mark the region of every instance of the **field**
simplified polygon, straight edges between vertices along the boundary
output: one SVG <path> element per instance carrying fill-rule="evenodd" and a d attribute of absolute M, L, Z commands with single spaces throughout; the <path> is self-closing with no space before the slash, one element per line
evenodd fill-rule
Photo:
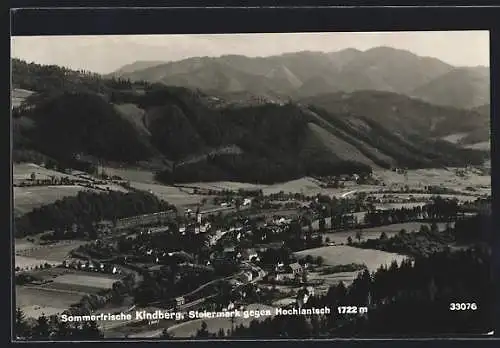
<path fill-rule="evenodd" d="M 460 177 L 456 175 L 453 168 L 447 169 L 427 169 L 409 170 L 406 176 L 401 174 L 386 170 L 382 171 L 374 171 L 374 175 L 385 182 L 389 186 L 392 184 L 403 185 L 407 185 L 411 187 L 438 186 L 442 185 L 448 188 L 458 190 L 464 190 L 469 186 L 491 186 L 491 176 L 470 173 L 465 177 Z"/>
<path fill-rule="evenodd" d="M 231 190 L 246 189 L 262 189 L 264 195 L 268 195 L 278 193 L 282 191 L 286 193 L 300 193 L 311 196 L 320 193 L 332 195 L 340 195 L 353 190 L 348 188 L 340 189 L 326 188 L 322 188 L 319 181 L 310 177 L 304 177 L 304 178 L 271 185 L 259 185 L 247 183 L 222 181 L 220 182 L 202 182 L 186 184 L 186 186 L 208 189 L 222 190 L 227 189 Z M 376 189 L 376 186 L 356 186 L 356 190 Z"/>
<path fill-rule="evenodd" d="M 82 297 L 82 295 L 76 293 L 62 292 L 55 292 L 48 289 L 34 288 L 20 286 L 16 286 L 16 306 L 21 308 L 27 317 L 38 318 L 43 313 L 48 316 L 54 314 L 61 313 L 72 305 L 79 302 Z"/>
<path fill-rule="evenodd" d="M 423 223 L 417 222 L 409 222 L 407 223 L 402 223 L 383 226 L 379 227 L 367 228 L 361 229 L 362 233 L 362 240 L 371 239 L 378 239 L 384 231 L 389 238 L 397 234 L 401 229 L 405 229 L 408 233 L 418 231 Z M 350 230 L 352 231 L 347 231 L 328 233 L 324 234 L 324 239 L 328 238 L 332 242 L 337 244 L 342 243 L 347 243 L 347 238 L 350 237 L 355 241 L 356 233 L 360 230 Z M 438 223 L 439 230 L 444 230 L 446 225 L 445 223 Z"/>
<path fill-rule="evenodd" d="M 126 168 L 105 167 L 104 170 L 107 174 L 112 176 L 115 175 L 120 177 L 125 180 L 128 180 L 132 182 L 146 183 L 155 184 L 156 182 L 154 178 L 154 172 L 142 169 Z"/>
<path fill-rule="evenodd" d="M 208 196 L 198 195 L 192 194 L 192 190 L 188 189 L 162 185 L 156 184 L 151 184 L 139 182 L 130 182 L 131 186 L 137 189 L 151 192 L 159 198 L 164 200 L 174 205 L 182 207 L 197 204 L 204 198 L 209 200 L 211 198 Z"/>
<path fill-rule="evenodd" d="M 35 164 L 29 163 L 14 163 L 13 166 L 13 176 L 14 182 L 17 180 L 22 180 L 29 179 L 31 174 L 35 173 L 36 177 L 40 179 L 50 179 L 51 175 L 57 178 L 67 177 L 69 179 L 77 180 L 80 178 L 60 172 L 48 169 Z"/>
<path fill-rule="evenodd" d="M 56 283 L 64 284 L 68 285 L 85 286 L 93 288 L 106 289 L 110 289 L 114 283 L 118 280 L 116 277 L 90 274 L 85 274 L 78 272 L 80 273 L 67 274 L 59 276 L 52 280 Z"/>
<path fill-rule="evenodd" d="M 423 206 L 428 203 L 424 202 L 415 202 L 413 203 L 389 203 L 375 204 L 375 208 L 381 210 L 403 209 L 402 208 L 410 209 L 421 206 Z"/>
<path fill-rule="evenodd" d="M 404 193 L 390 194 L 378 193 L 370 194 L 370 196 L 377 198 L 383 198 L 384 195 L 390 196 L 391 198 L 395 198 L 408 199 L 412 197 L 416 199 L 425 199 L 429 200 L 435 195 L 431 194 L 419 193 L 408 194 Z M 475 200 L 475 197 L 471 195 L 457 194 L 441 194 L 440 197 L 447 199 L 451 199 L 455 198 L 460 201 L 466 201 Z M 416 204 L 414 203 L 403 203 L 398 205 Z"/>
<path fill-rule="evenodd" d="M 57 278 L 52 282 L 41 285 L 40 288 L 42 288 L 59 292 L 70 293 L 92 294 L 96 294 L 102 291 L 108 289 L 106 288 L 99 287 L 88 285 L 81 285 L 77 284 L 65 283 L 58 282 Z"/>
<path fill-rule="evenodd" d="M 68 196 L 76 196 L 81 191 L 90 189 L 77 185 L 56 185 L 52 186 L 13 187 L 14 207 L 14 211 L 17 217 L 27 213 L 40 206 L 53 203 L 58 200 Z M 59 178 L 66 177 L 73 180 L 81 180 L 81 178 L 56 171 L 44 168 L 35 164 L 27 163 L 13 164 L 13 181 L 14 183 L 29 179 L 32 173 L 35 173 L 36 178 L 41 179 L 49 179 L 52 177 Z M 109 185 L 97 185 L 95 191 L 98 192 L 109 189 L 115 191 L 127 192 L 128 191 L 119 185 L 111 184 Z"/>
<path fill-rule="evenodd" d="M 363 249 L 347 246 L 326 246 L 328 247 L 323 247 L 305 250 L 293 253 L 299 258 L 309 255 L 316 257 L 321 256 L 324 260 L 324 264 L 329 266 L 350 264 L 353 263 L 365 264 L 370 271 L 375 271 L 382 265 L 389 265 L 394 260 L 400 262 L 406 258 L 405 256 L 376 250 Z"/>
<path fill-rule="evenodd" d="M 82 241 L 65 241 L 50 245 L 39 245 L 23 240 L 16 240 L 15 245 L 15 267 L 18 267 L 22 269 L 28 269 L 45 264 L 46 263 L 53 265 L 58 265 L 68 256 L 70 251 L 85 243 Z"/>
<path fill-rule="evenodd" d="M 449 188 L 460 190 L 464 190 L 469 186 L 491 186 L 491 177 L 489 176 L 470 173 L 466 177 L 462 178 L 457 176 L 453 168 L 449 169 L 427 169 L 409 170 L 406 176 L 392 171 L 375 169 L 374 172 L 374 177 L 380 179 L 389 187 L 392 185 L 407 185 L 415 188 L 427 186 L 439 186 L 442 184 Z M 290 181 L 271 185 L 259 185 L 237 182 L 230 182 L 224 181 L 218 182 L 196 183 L 186 184 L 186 186 L 196 187 L 210 189 L 230 189 L 234 190 L 243 189 L 262 189 L 265 195 L 276 193 L 282 191 L 286 193 L 302 193 L 306 195 L 315 195 L 319 193 L 338 196 L 342 196 L 352 191 L 376 191 L 382 188 L 381 186 L 371 185 L 346 185 L 346 187 L 337 189 L 331 188 L 322 188 L 319 181 L 310 177 L 305 177 L 300 179 Z"/>
<path fill-rule="evenodd" d="M 486 141 L 488 142 L 482 142 L 473 144 L 466 146 L 466 148 L 480 150 L 488 151 L 491 149 L 491 145 L 490 141 Z"/>
<path fill-rule="evenodd" d="M 442 138 L 442 140 L 443 140 L 456 144 L 458 144 L 461 139 L 465 138 L 468 134 L 469 133 L 454 133 Z"/>
<path fill-rule="evenodd" d="M 76 196 L 81 191 L 85 190 L 85 188 L 80 186 L 39 186 L 35 187 L 13 187 L 14 205 L 16 215 L 22 215 L 31 211 L 35 208 L 41 207 L 43 205 L 50 204 L 67 196 Z"/>
<path fill-rule="evenodd" d="M 84 241 L 63 241 L 53 244 L 43 245 L 29 244 L 29 242 L 21 242 L 18 247 L 18 242 L 15 247 L 16 255 L 23 256 L 28 258 L 37 259 L 44 259 L 54 261 L 62 262 L 69 255 L 70 251 L 75 249 L 81 245 L 88 243 Z"/>
<path fill-rule="evenodd" d="M 11 97 L 11 102 L 13 107 L 17 107 L 21 105 L 25 100 L 27 98 L 35 92 L 28 90 L 16 88 L 12 90 Z"/>
<path fill-rule="evenodd" d="M 55 314 L 64 311 L 71 305 L 78 302 L 81 298 L 87 294 L 97 293 L 102 290 L 111 288 L 113 283 L 119 280 L 118 276 L 106 274 L 95 273 L 91 273 L 62 268 L 49 268 L 30 272 L 33 276 L 50 282 L 39 285 L 32 284 L 20 286 L 16 286 L 16 305 L 26 310 L 27 316 L 38 317 L 43 311 L 46 315 Z"/>
<path fill-rule="evenodd" d="M 38 259 L 27 257 L 20 256 L 16 255 L 15 258 L 15 267 L 19 267 L 21 269 L 30 269 L 38 266 L 38 267 L 46 264 L 47 263 L 54 266 L 54 265 L 58 265 L 61 263 L 60 262 L 48 260 L 46 259 Z"/>
<path fill-rule="evenodd" d="M 320 281 L 323 283 L 320 285 L 316 285 L 314 288 L 316 294 L 322 293 L 326 293 L 330 287 L 336 285 L 341 282 L 343 282 L 345 286 L 349 286 L 358 275 L 362 271 L 355 271 L 351 272 L 342 272 L 330 274 L 323 274 L 315 272 L 308 272 L 308 281 Z"/>

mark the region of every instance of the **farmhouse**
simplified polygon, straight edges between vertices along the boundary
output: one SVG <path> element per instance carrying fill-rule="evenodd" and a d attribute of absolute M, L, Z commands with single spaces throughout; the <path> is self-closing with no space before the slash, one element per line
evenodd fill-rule
<path fill-rule="evenodd" d="M 245 198 L 242 204 L 243 206 L 247 206 L 251 204 L 252 200 L 248 198 Z"/>
<path fill-rule="evenodd" d="M 293 264 L 289 264 L 286 268 L 286 270 L 294 275 L 300 275 L 303 270 L 303 267 L 298 263 L 291 263 Z"/>
<path fill-rule="evenodd" d="M 179 297 L 175 298 L 175 304 L 177 307 L 182 306 L 185 304 L 185 300 L 184 297 Z"/>

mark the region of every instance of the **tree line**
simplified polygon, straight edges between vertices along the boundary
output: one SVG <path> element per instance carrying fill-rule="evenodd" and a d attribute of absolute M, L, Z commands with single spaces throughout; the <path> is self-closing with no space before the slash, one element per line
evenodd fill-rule
<path fill-rule="evenodd" d="M 52 230 L 55 238 L 82 238 L 86 233 L 95 236 L 97 232 L 95 223 L 103 220 L 114 221 L 121 218 L 174 209 L 175 207 L 151 194 L 140 191 L 135 191 L 126 193 L 114 191 L 102 193 L 96 193 L 89 191 L 81 191 L 74 197 L 65 197 L 51 204 L 41 206 L 22 216 L 15 219 L 14 228 L 16 237 L 22 237 Z"/>
<path fill-rule="evenodd" d="M 24 312 L 18 307 L 15 314 L 15 338 L 19 340 L 78 340 L 86 340 L 101 339 L 103 335 L 95 321 L 73 322 L 63 322 L 57 315 L 48 317 L 43 314 L 36 320 L 29 320 L 32 318 L 27 318 Z"/>
<path fill-rule="evenodd" d="M 389 267 L 383 266 L 372 274 L 365 270 L 348 288 L 342 283 L 330 288 L 326 295 L 312 296 L 306 304 L 305 308 L 329 306 L 332 310 L 333 315 L 315 316 L 280 316 L 267 319 L 261 322 L 254 320 L 249 327 L 237 326 L 231 334 L 231 338 L 295 338 L 362 337 L 426 336 L 441 334 L 475 334 L 489 332 L 492 328 L 492 315 L 493 287 L 490 271 L 490 251 L 482 247 L 468 250 L 455 252 L 445 251 L 416 259 L 403 261 L 400 265 L 394 262 Z M 368 306 L 367 315 L 338 314 L 337 306 L 353 306 Z M 454 302 L 474 302 L 477 306 L 477 310 L 467 311 L 451 311 L 449 305 Z"/>
<path fill-rule="evenodd" d="M 402 254 L 414 257 L 420 257 L 449 249 L 451 244 L 465 245 L 491 242 L 491 233 L 487 228 L 489 217 L 481 214 L 476 216 L 464 219 L 456 222 L 454 227 L 448 225 L 444 231 L 440 231 L 438 225 L 434 222 L 429 226 L 425 225 L 421 225 L 420 230 L 415 232 L 410 233 L 403 229 L 397 234 L 389 239 L 384 232 L 379 239 L 370 239 L 363 241 L 354 242 L 349 237 L 348 245 L 366 249 L 373 249 Z M 357 238 L 361 239 L 362 235 Z"/>

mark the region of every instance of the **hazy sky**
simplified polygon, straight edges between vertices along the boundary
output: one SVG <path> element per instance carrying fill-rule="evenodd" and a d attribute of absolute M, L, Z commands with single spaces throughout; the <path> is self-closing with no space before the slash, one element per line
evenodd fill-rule
<path fill-rule="evenodd" d="M 218 56 L 228 54 L 238 54 L 250 56 L 266 56 L 307 50 L 330 52 L 348 48 L 364 50 L 379 46 L 387 46 L 408 50 L 419 55 L 435 57 L 455 66 L 473 66 L 480 65 L 489 66 L 489 31 L 449 31 L 445 32 L 340 33 L 243 34 L 201 35 L 138 35 L 116 36 L 65 36 L 13 37 L 11 41 L 11 53 L 13 57 L 42 64 L 54 64 L 76 69 L 84 69 L 99 73 L 109 73 L 131 62 L 144 60 L 165 61 L 178 60 L 194 56 Z"/>

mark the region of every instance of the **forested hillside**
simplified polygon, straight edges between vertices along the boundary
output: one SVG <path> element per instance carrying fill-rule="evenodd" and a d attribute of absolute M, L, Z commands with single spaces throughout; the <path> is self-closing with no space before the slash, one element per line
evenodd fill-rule
<path fill-rule="evenodd" d="M 430 140 L 424 133 L 396 134 L 390 123 L 373 116 L 373 109 L 382 114 L 388 107 L 386 99 L 380 98 L 353 111 L 337 108 L 310 107 L 292 102 L 278 104 L 270 102 L 256 103 L 240 106 L 229 103 L 211 104 L 212 97 L 197 90 L 116 79 L 106 79 L 94 74 L 72 71 L 52 66 L 46 67 L 14 60 L 14 85 L 35 92 L 13 111 L 14 135 L 14 150 L 32 151 L 66 163 L 85 157 L 136 165 L 154 161 L 164 164 L 157 177 L 166 182 L 182 181 L 233 180 L 266 183 L 288 180 L 306 175 L 323 175 L 371 171 L 374 165 L 383 167 L 402 166 L 413 168 L 481 163 L 486 156 L 484 152 L 463 149 L 451 144 Z M 401 117 L 426 119 L 442 111 L 427 104 L 420 109 L 410 104 L 401 110 Z M 446 112 L 456 118 L 465 115 L 461 111 L 451 109 Z M 357 153 L 355 157 L 350 156 L 347 148 Z M 235 152 L 218 150 L 239 149 Z"/>
<path fill-rule="evenodd" d="M 303 99 L 302 102 L 323 108 L 331 114 L 341 114 L 354 119 L 358 116 L 362 116 L 379 124 L 396 134 L 402 135 L 413 134 L 421 136 L 440 137 L 456 133 L 475 133 L 484 134 L 484 130 L 489 131 L 489 113 L 482 112 L 482 109 L 468 110 L 434 105 L 420 100 L 396 93 L 375 91 L 359 91 L 351 93 L 336 93 L 320 95 Z"/>

